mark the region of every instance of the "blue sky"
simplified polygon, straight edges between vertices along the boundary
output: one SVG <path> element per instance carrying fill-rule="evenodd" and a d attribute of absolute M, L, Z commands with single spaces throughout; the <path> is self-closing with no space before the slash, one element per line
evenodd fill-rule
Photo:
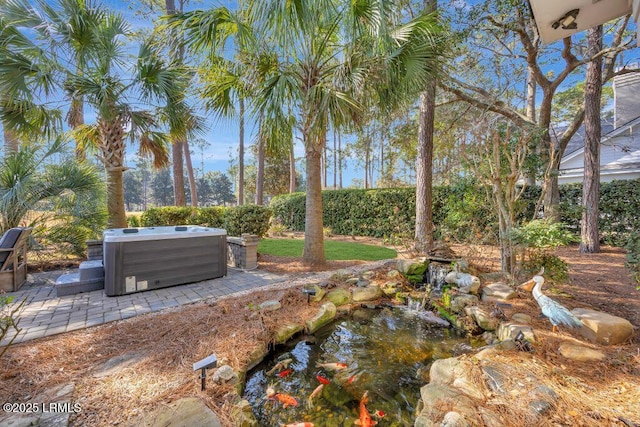
<path fill-rule="evenodd" d="M 199 168 L 203 157 L 205 171 L 220 171 L 227 174 L 230 156 L 237 165 L 239 133 L 238 121 L 234 119 L 228 119 L 218 120 L 209 115 L 206 121 L 207 130 L 199 138 L 206 140 L 211 146 L 202 154 L 200 150 L 193 146 L 191 148 L 194 167 Z M 132 26 L 137 29 L 151 29 L 153 25 L 152 19 L 140 15 L 140 9 L 136 0 L 112 0 L 103 2 L 110 7 L 123 13 Z M 214 8 L 220 6 L 235 7 L 235 1 L 205 1 L 192 1 L 186 6 L 185 10 Z M 353 178 L 361 178 L 363 171 L 356 171 L 354 162 L 350 161 L 348 166 L 343 171 L 343 186 L 351 185 Z M 245 163 L 250 159 L 249 146 L 253 144 L 253 138 L 255 127 L 253 122 L 247 120 L 245 131 Z M 295 141 L 294 152 L 296 158 L 304 158 L 304 146 L 297 137 Z M 331 169 L 328 174 L 333 177 Z M 332 184 L 332 178 L 329 178 L 330 183 Z M 298 170 L 302 166 L 298 164 Z M 129 151 L 130 157 L 133 152 Z"/>
<path fill-rule="evenodd" d="M 206 120 L 208 128 L 201 137 L 211 144 L 203 154 L 192 144 L 193 158 L 194 167 L 199 167 L 203 159 L 205 171 L 218 171 L 227 172 L 230 158 L 237 162 L 238 124 L 236 120 L 215 121 L 210 115 Z M 137 0 L 104 0 L 104 4 L 111 8 L 122 12 L 133 27 L 137 29 L 151 29 L 153 25 L 152 17 L 140 15 L 141 8 Z M 357 167 L 356 160 L 352 159 L 347 164 L 343 173 L 343 184 L 347 186 L 351 185 L 354 178 L 361 179 L 364 172 Z M 234 1 L 215 1 L 206 0 L 202 1 L 192 1 L 188 9 L 206 9 L 222 5 L 234 7 Z M 253 142 L 254 125 L 250 122 L 246 126 L 245 144 L 248 157 L 249 147 Z M 298 159 L 304 157 L 304 149 L 299 139 L 296 137 L 295 154 Z M 96 118 L 87 110 L 86 119 L 89 123 Z M 133 159 L 133 148 L 128 148 L 129 159 Z M 333 171 L 328 172 L 330 184 L 332 181 Z M 343 146 L 346 141 L 349 137 L 343 137 Z M 332 138 L 332 131 L 327 137 Z M 327 144 L 332 147 L 332 140 Z M 577 74 L 574 78 L 582 78 Z M 129 161 L 130 166 L 133 166 L 133 162 Z"/>

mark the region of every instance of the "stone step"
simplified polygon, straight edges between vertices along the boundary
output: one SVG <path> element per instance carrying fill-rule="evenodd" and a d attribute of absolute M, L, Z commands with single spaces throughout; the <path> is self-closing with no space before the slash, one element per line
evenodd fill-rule
<path fill-rule="evenodd" d="M 90 260 L 81 262 L 79 269 L 79 277 L 81 281 L 84 281 L 104 278 L 104 270 L 102 260 Z"/>
<path fill-rule="evenodd" d="M 56 281 L 56 294 L 58 297 L 72 295 L 80 293 L 104 289 L 104 278 L 102 277 L 85 280 L 80 280 L 80 272 L 75 273 L 65 274 L 58 277 Z"/>

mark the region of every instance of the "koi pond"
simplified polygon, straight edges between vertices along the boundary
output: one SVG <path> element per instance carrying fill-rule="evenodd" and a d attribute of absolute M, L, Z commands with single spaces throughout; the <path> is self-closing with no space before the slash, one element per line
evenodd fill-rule
<path fill-rule="evenodd" d="M 418 311 L 404 308 L 385 308 L 381 309 L 357 309 L 350 317 L 341 319 L 309 336 L 303 337 L 274 353 L 248 374 L 244 396 L 250 403 L 260 425 L 271 426 L 293 423 L 310 422 L 317 426 L 351 426 L 362 417 L 362 397 L 367 391 L 366 410 L 380 426 L 411 426 L 416 415 L 416 405 L 420 397 L 420 387 L 428 382 L 429 368 L 434 360 L 453 356 L 471 350 L 469 339 L 452 329 L 442 327 L 431 322 Z"/>

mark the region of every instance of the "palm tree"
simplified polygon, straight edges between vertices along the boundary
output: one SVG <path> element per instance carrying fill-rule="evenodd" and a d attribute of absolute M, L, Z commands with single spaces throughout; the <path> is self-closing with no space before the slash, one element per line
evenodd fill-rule
<path fill-rule="evenodd" d="M 183 99 L 189 77 L 182 66 L 166 63 L 160 57 L 160 53 L 151 48 L 151 43 L 142 43 L 136 65 L 131 71 L 133 75 L 129 81 L 119 78 L 121 73 L 115 66 L 119 58 L 122 36 L 128 33 L 123 21 L 118 20 L 119 15 L 115 15 L 105 24 L 114 26 L 107 32 L 103 42 L 114 55 L 103 55 L 95 67 L 87 70 L 83 76 L 76 76 L 69 81 L 68 87 L 75 92 L 84 96 L 88 103 L 96 110 L 98 118 L 95 126 L 85 126 L 75 135 L 97 147 L 99 157 L 105 166 L 108 192 L 107 203 L 110 227 L 126 227 L 122 174 L 124 170 L 125 141 L 128 136 L 133 141 L 139 141 L 141 155 L 152 156 L 154 166 L 160 168 L 168 165 L 167 135 L 159 132 L 162 123 L 155 117 L 161 117 L 173 135 L 186 135 L 188 123 L 183 122 L 187 108 Z M 144 103 L 150 105 L 162 105 L 161 114 L 155 114 L 147 110 L 135 110 L 131 103 L 126 102 L 128 96 L 139 94 Z"/>
<path fill-rule="evenodd" d="M 320 0 L 312 2 L 283 2 L 279 0 L 267 0 L 240 4 L 241 11 L 245 9 L 250 29 L 261 36 L 260 49 L 276 55 L 275 66 L 264 74 L 260 88 L 252 102 L 255 110 L 272 126 L 289 123 L 292 116 L 301 135 L 305 149 L 307 195 L 306 200 L 305 240 L 303 259 L 309 263 L 321 263 L 325 262 L 323 236 L 321 185 L 321 156 L 325 145 L 328 126 L 332 123 L 337 129 L 359 118 L 362 112 L 362 99 L 370 86 L 389 107 L 402 98 L 399 94 L 418 90 L 435 71 L 432 65 L 442 49 L 442 41 L 437 36 L 443 32 L 433 16 L 424 15 L 404 24 L 400 24 L 400 14 L 393 14 L 394 2 L 388 0 L 351 2 L 331 0 Z M 193 45 L 208 48 L 215 47 L 213 41 L 248 32 L 246 27 L 229 18 L 229 13 L 224 7 L 212 10 L 191 12 L 175 20 L 188 33 L 187 37 Z"/>
<path fill-rule="evenodd" d="M 432 199 L 434 136 L 434 130 L 436 99 L 436 82 L 434 78 L 427 84 L 420 96 L 418 143 L 418 152 L 416 162 L 416 188 L 415 249 L 420 253 L 426 253 L 432 250 L 434 235 Z M 424 9 L 429 13 L 435 13 L 437 9 L 437 0 L 424 0 Z"/>
<path fill-rule="evenodd" d="M 207 60 L 199 69 L 203 82 L 203 89 L 201 95 L 205 100 L 206 107 L 216 115 L 218 119 L 237 117 L 239 122 L 238 169 L 237 185 L 238 205 L 244 204 L 244 158 L 245 150 L 244 146 L 245 128 L 245 98 L 247 94 L 247 83 L 244 78 L 245 74 L 242 65 L 239 61 L 234 62 L 215 55 L 210 55 Z"/>
<path fill-rule="evenodd" d="M 95 53 L 96 45 L 94 38 L 97 28 L 104 19 L 104 11 L 96 6 L 92 1 L 78 0 L 59 0 L 55 6 L 42 0 L 36 2 L 37 8 L 15 1 L 3 2 L 2 12 L 7 19 L 15 25 L 32 28 L 41 40 L 49 40 L 48 49 L 54 52 L 70 64 L 66 65 L 71 68 L 76 75 L 80 75 L 90 60 Z M 83 98 L 70 94 L 71 105 L 67 115 L 67 123 L 72 129 L 84 124 Z M 76 157 L 81 160 L 85 158 L 85 154 L 76 143 Z"/>
<path fill-rule="evenodd" d="M 5 155 L 18 151 L 21 140 L 31 140 L 50 136 L 60 127 L 62 114 L 59 109 L 37 104 L 33 99 L 34 92 L 47 96 L 51 95 L 56 85 L 56 79 L 61 74 L 56 62 L 50 59 L 47 48 L 39 45 L 36 41 L 22 33 L 10 18 L 22 15 L 14 10 L 22 3 L 0 2 L 0 118 L 2 122 L 5 142 Z M 23 15 L 29 15 L 26 10 Z M 23 22 L 21 17 L 18 23 Z"/>
<path fill-rule="evenodd" d="M 94 125 L 80 125 L 72 132 L 82 149 L 92 145 L 96 147 L 107 174 L 107 195 L 108 227 L 126 227 L 122 175 L 124 169 L 125 140 L 128 136 L 133 141 L 139 141 L 141 154 L 153 156 L 155 166 L 162 166 L 168 162 L 166 135 L 160 132 L 162 123 L 156 117 L 165 117 L 168 126 L 175 135 L 187 131 L 183 113 L 188 110 L 184 102 L 184 91 L 187 87 L 188 75 L 183 67 L 163 61 L 150 40 L 142 43 L 137 60 L 134 64 L 128 63 L 127 43 L 133 35 L 123 17 L 119 14 L 102 9 L 102 19 L 91 38 L 93 45 L 92 52 L 81 73 L 77 74 L 74 67 L 69 68 L 56 56 L 49 57 L 47 51 L 35 43 L 20 49 L 15 48 L 26 44 L 31 40 L 22 34 L 15 25 L 6 25 L 1 32 L 20 35 L 21 44 L 7 43 L 7 48 L 0 50 L 0 62 L 6 71 L 0 78 L 0 86 L 7 91 L 11 100 L 19 100 L 31 110 L 42 113 L 18 116 L 15 112 L 11 117 L 12 129 L 25 132 L 31 129 L 49 129 L 30 117 L 49 117 L 49 111 L 31 101 L 39 86 L 47 89 L 41 96 L 55 95 L 53 88 L 63 85 L 65 90 L 74 98 L 82 97 L 96 112 L 98 122 Z M 50 75 L 43 83 L 31 76 L 41 77 L 42 72 L 34 73 L 33 69 L 41 63 L 50 65 L 59 75 Z M 135 109 L 136 102 L 163 108 L 161 113 Z M 20 4 L 27 9 L 31 6 L 25 2 Z M 19 60 L 3 61 L 17 56 Z"/>
<path fill-rule="evenodd" d="M 393 15 L 393 2 L 383 1 L 339 2 L 328 0 L 301 4 L 289 2 L 285 8 L 278 0 L 269 0 L 250 4 L 250 18 L 264 35 L 279 48 L 274 51 L 287 52 L 280 57 L 280 72 L 269 80 L 261 92 L 261 110 L 274 110 L 287 98 L 293 103 L 298 128 L 301 133 L 305 148 L 306 170 L 306 206 L 304 260 L 309 263 L 324 263 L 321 182 L 321 158 L 326 142 L 327 129 L 330 123 L 339 128 L 361 115 L 364 95 L 373 90 L 382 104 L 392 106 L 424 84 L 434 71 L 434 60 L 441 52 L 441 41 L 434 38 L 441 31 L 432 15 L 423 15 L 405 24 L 400 24 L 398 16 Z"/>
<path fill-rule="evenodd" d="M 24 225 L 34 227 L 34 234 L 41 244 L 43 239 L 60 244 L 70 245 L 73 252 L 79 255 L 84 249 L 86 240 L 94 237 L 106 224 L 106 212 L 104 208 L 104 187 L 100 173 L 92 164 L 82 163 L 69 159 L 62 162 L 53 162 L 53 156 L 65 154 L 63 140 L 57 140 L 48 147 L 37 144 L 22 145 L 14 152 L 4 157 L 0 163 L 0 197 L 1 233 L 12 227 Z"/>

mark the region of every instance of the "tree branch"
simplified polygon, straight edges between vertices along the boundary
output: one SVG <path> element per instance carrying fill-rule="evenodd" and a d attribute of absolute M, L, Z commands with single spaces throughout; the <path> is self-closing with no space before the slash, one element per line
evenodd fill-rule
<path fill-rule="evenodd" d="M 518 126 L 523 128 L 532 129 L 536 127 L 535 123 L 531 121 L 524 115 L 509 107 L 502 101 L 496 99 L 489 93 L 483 89 L 465 84 L 455 79 L 449 79 L 456 84 L 466 89 L 474 92 L 485 98 L 484 100 L 473 97 L 462 90 L 452 86 L 447 85 L 444 81 L 440 80 L 438 82 L 439 87 L 446 91 L 455 95 L 460 100 L 468 103 L 476 107 L 497 113 L 505 117 Z"/>

